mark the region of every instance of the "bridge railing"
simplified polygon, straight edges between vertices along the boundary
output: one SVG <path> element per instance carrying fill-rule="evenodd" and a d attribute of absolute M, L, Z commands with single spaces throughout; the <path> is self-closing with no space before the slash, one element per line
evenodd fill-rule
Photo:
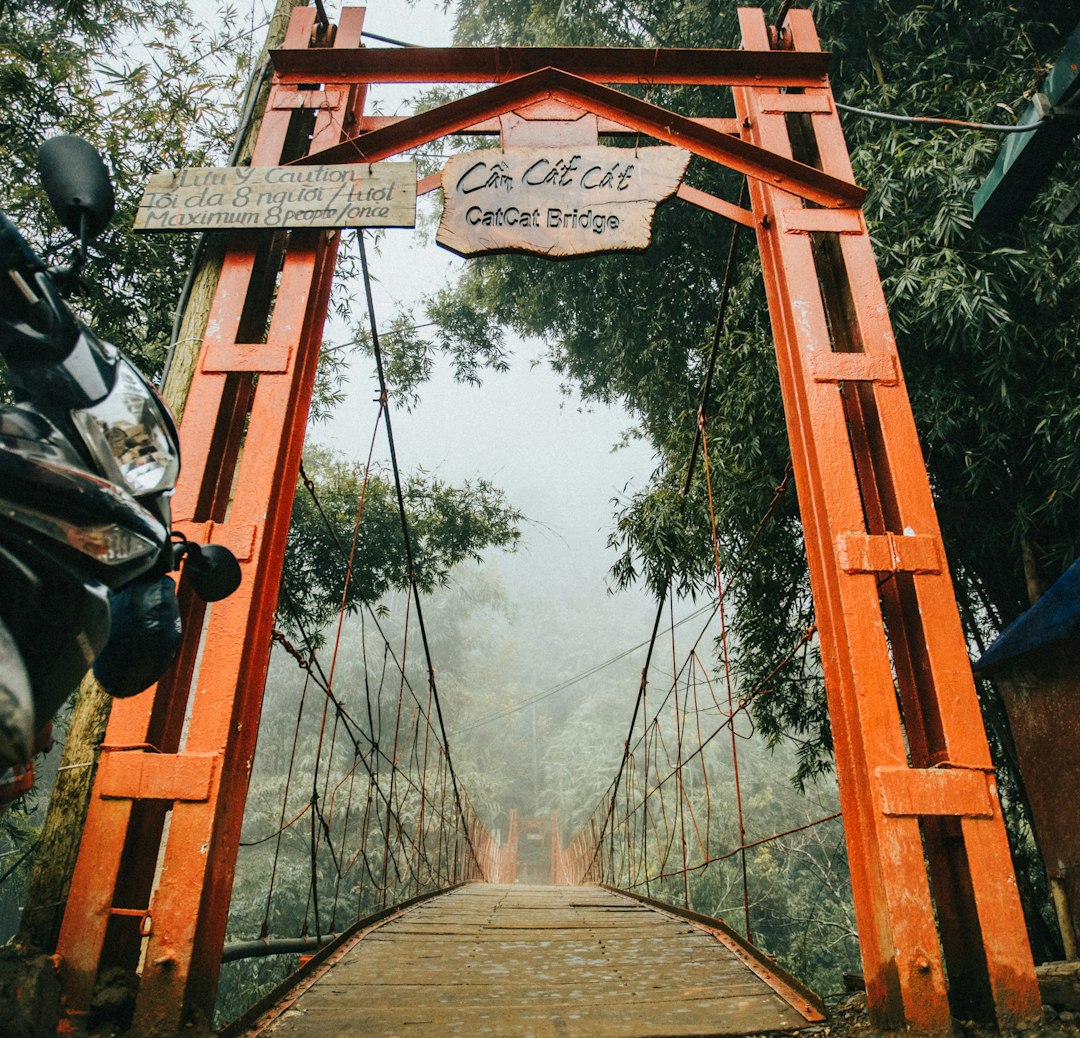
<path fill-rule="evenodd" d="M 658 666 L 650 671 L 617 775 L 575 835 L 559 851 L 552 871 L 568 884 L 604 884 L 710 916 L 727 918 L 749 939 L 783 960 L 788 968 L 825 992 L 840 992 L 842 972 L 859 972 L 859 946 L 836 787 L 830 776 L 802 792 L 787 783 L 785 765 L 794 766 L 795 754 L 781 748 L 773 753 L 756 733 L 751 711 L 756 700 L 773 689 L 779 670 L 816 653 L 816 629 L 812 624 L 754 678 L 747 678 L 726 660 L 718 606 L 696 639 L 672 678 L 674 640 L 667 660 L 666 685 Z M 707 659 L 696 647 L 715 641 L 717 658 Z"/>

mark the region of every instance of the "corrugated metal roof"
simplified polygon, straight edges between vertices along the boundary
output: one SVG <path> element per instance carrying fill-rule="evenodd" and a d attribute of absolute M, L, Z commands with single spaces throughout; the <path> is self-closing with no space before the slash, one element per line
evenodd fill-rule
<path fill-rule="evenodd" d="M 1031 608 L 1022 614 L 1003 631 L 974 665 L 976 671 L 985 670 L 1049 644 L 1065 639 L 1080 630 L 1080 558 L 1044 594 Z"/>

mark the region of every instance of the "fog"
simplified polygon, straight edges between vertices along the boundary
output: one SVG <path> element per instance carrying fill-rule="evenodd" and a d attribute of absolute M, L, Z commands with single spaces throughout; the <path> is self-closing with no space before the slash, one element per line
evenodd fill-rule
<path fill-rule="evenodd" d="M 656 464 L 651 448 L 634 436 L 633 420 L 622 408 L 583 403 L 573 386 L 565 386 L 546 363 L 543 342 L 507 339 L 512 355 L 509 372 L 483 372 L 481 387 L 455 382 L 449 363 L 441 359 L 412 410 L 389 400 L 399 464 L 404 472 L 422 469 L 454 484 L 477 478 L 489 479 L 526 518 L 517 552 L 489 552 L 479 575 L 474 565 L 464 564 L 424 611 L 438 617 L 441 598 L 466 602 L 478 579 L 502 592 L 497 624 L 490 608 L 485 615 L 491 627 L 473 633 L 487 642 L 487 655 L 502 660 L 501 674 L 458 675 L 458 683 L 495 709 L 526 701 L 647 640 L 655 614 L 655 602 L 637 590 L 612 594 L 607 576 L 615 554 L 606 544 L 617 503 L 645 483 Z M 439 196 L 419 198 L 417 229 L 366 232 L 377 327 L 386 329 L 395 313 L 401 310 L 423 324 L 422 297 L 452 283 L 466 262 L 433 243 Z M 643 647 L 612 667 L 543 698 L 540 721 L 530 708 L 531 765 L 546 755 L 567 711 L 593 696 L 604 699 L 610 745 L 595 747 L 598 753 L 617 762 L 636 697 L 644 655 Z M 377 410 L 377 384 L 372 357 L 357 349 L 352 356 L 344 400 L 329 422 L 314 424 L 308 438 L 358 461 L 366 458 Z M 369 5 L 364 30 L 429 46 L 450 44 L 450 19 L 426 10 L 422 18 L 396 0 Z M 490 743 L 510 720 L 508 714 L 482 732 L 483 740 L 452 736 L 451 751 L 465 775 L 480 765 L 469 757 L 471 746 L 484 745 L 488 774 L 493 763 Z M 383 114 L 409 114 L 414 110 L 408 88 L 384 87 L 372 91 L 368 108 Z M 476 715 L 453 701 L 452 689 L 441 689 L 445 712 L 475 733 Z M 349 319 L 368 325 L 362 290 L 354 285 L 357 304 Z M 390 464 L 385 434 L 380 431 L 374 454 L 376 464 Z M 344 325 L 331 321 L 329 338 L 344 337 Z M 497 785 L 514 789 L 516 776 L 507 773 Z M 497 766 L 515 770 L 512 754 Z"/>
<path fill-rule="evenodd" d="M 437 624 L 443 598 L 461 621 L 463 604 L 475 597 L 478 582 L 502 599 L 494 609 L 479 610 L 471 637 L 486 643 L 485 651 L 469 654 L 485 672 L 462 675 L 459 647 L 446 646 L 454 656 L 455 687 L 468 689 L 474 707 L 483 700 L 482 715 L 522 702 L 648 639 L 656 604 L 640 591 L 612 593 L 607 575 L 615 554 L 606 544 L 617 502 L 643 484 L 656 464 L 650 447 L 631 436 L 632 418 L 618 407 L 586 405 L 543 361 L 543 343 L 516 340 L 509 372 L 485 372 L 481 387 L 455 382 L 449 363 L 440 362 L 411 412 L 389 400 L 398 460 L 403 472 L 422 469 L 454 484 L 477 478 L 490 479 L 525 516 L 517 552 L 489 551 L 481 568 L 466 562 L 453 573 L 450 585 L 425 606 L 434 645 L 440 642 Z M 385 326 L 396 309 L 409 310 L 421 294 L 441 287 L 463 261 L 432 244 L 424 231 L 389 231 L 369 254 L 377 322 Z M 612 672 L 610 668 L 544 699 L 540 723 L 530 714 L 531 766 L 548 754 L 544 741 L 562 729 L 567 709 L 604 692 L 610 744 L 594 747 L 603 756 L 617 759 L 631 714 L 645 651 L 641 648 Z M 358 351 L 353 358 L 344 400 L 330 421 L 312 426 L 311 439 L 359 461 L 366 458 L 377 410 L 373 359 Z M 492 757 L 490 743 L 510 720 L 507 714 L 480 739 L 451 740 L 455 761 L 464 774 L 475 773 L 479 762 L 468 759 L 470 747 L 484 745 L 488 777 L 493 766 L 515 770 L 514 755 Z M 471 727 L 477 716 L 453 701 L 453 687 L 441 689 L 446 714 Z M 376 465 L 390 465 L 386 437 L 380 429 L 374 455 Z M 515 789 L 517 775 L 507 774 L 496 785 Z M 485 669 L 491 657 L 503 661 L 500 672 Z M 610 687 L 613 680 L 621 681 L 622 697 Z M 535 791 L 535 775 L 520 776 Z M 530 811 L 538 804 L 506 804 Z M 435 670 L 447 665 L 435 655 Z"/>

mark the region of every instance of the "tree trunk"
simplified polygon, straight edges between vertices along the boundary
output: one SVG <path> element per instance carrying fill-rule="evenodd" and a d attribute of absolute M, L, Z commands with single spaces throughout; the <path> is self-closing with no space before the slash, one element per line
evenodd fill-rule
<path fill-rule="evenodd" d="M 88 673 L 77 693 L 61 760 L 29 881 L 17 942 L 24 951 L 50 954 L 55 948 L 94 778 L 99 750 L 110 711 L 111 699 Z"/>
<path fill-rule="evenodd" d="M 203 234 L 196 253 L 197 272 L 193 280 L 176 342 L 173 346 L 162 391 L 179 424 L 201 348 L 211 304 L 218 284 L 226 243 L 223 234 Z M 278 0 L 269 25 L 267 39 L 249 87 L 249 102 L 245 125 L 240 129 L 232 157 L 234 165 L 246 165 L 250 160 L 261 125 L 270 88 L 269 50 L 282 46 L 292 11 L 297 7 L 306 5 L 306 0 Z"/>
<path fill-rule="evenodd" d="M 1032 544 L 1024 535 L 1021 539 L 1021 547 L 1023 567 L 1026 587 L 1030 606 L 1034 605 L 1046 590 L 1039 574 Z"/>

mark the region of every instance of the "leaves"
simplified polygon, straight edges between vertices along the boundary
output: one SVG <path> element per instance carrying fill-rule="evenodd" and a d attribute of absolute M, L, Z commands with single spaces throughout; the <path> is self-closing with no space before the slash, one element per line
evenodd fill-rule
<path fill-rule="evenodd" d="M 1080 551 L 1080 491 L 1077 338 L 1080 321 L 1080 265 L 1075 228 L 1053 223 L 1051 209 L 1068 185 L 1063 161 L 1016 237 L 983 239 L 971 227 L 971 195 L 994 162 L 1001 137 L 888 123 L 842 115 L 857 180 L 870 186 L 866 208 L 944 534 L 961 593 L 1008 620 L 1027 605 L 1019 541 L 1032 543 L 1044 580 L 1052 580 Z M 454 289 L 461 307 L 548 343 L 548 360 L 589 399 L 623 402 L 662 460 L 648 487 L 620 507 L 610 536 L 617 587 L 643 580 L 655 592 L 669 580 L 685 595 L 704 594 L 715 582 L 703 489 L 680 498 L 728 239 L 714 217 L 673 203 L 658 210 L 652 247 L 642 256 L 600 256 L 558 265 L 512 255 L 472 261 Z M 715 507 L 725 574 L 754 542 L 753 554 L 731 590 L 740 666 L 763 674 L 803 633 L 813 616 L 794 495 L 753 540 L 789 456 L 770 333 L 754 248 L 744 242 L 711 399 L 706 404 Z M 1036 3 L 1020 11 L 992 3 L 927 5 L 895 0 L 856 5 L 832 0 L 813 7 L 823 45 L 833 53 L 833 87 L 840 100 L 860 107 L 986 121 L 1008 119 L 1080 15 L 1077 3 Z M 628 5 L 595 0 L 546 5 L 510 0 L 482 0 L 458 9 L 459 43 L 628 44 L 651 46 L 731 46 L 738 41 L 733 9 L 707 0 L 670 4 L 649 0 Z M 798 775 L 805 780 L 827 765 L 830 743 L 819 668 L 812 654 L 784 672 L 757 706 L 756 720 L 770 739 L 791 731 L 804 740 Z M 664 87 L 650 96 L 689 114 L 725 114 L 719 92 Z M 738 183 L 726 172 L 695 161 L 687 180 L 732 199 Z M 471 362 L 487 358 L 447 319 L 435 344 Z"/>
<path fill-rule="evenodd" d="M 151 376 L 160 370 L 168 343 L 173 313 L 196 241 L 191 235 L 132 235 L 130 228 L 147 177 L 163 168 L 205 165 L 220 161 L 239 118 L 235 98 L 240 95 L 245 43 L 227 25 L 199 25 L 186 4 L 148 0 L 67 0 L 49 5 L 9 2 L 0 4 L 0 91 L 5 103 L 5 118 L 0 128 L 0 160 L 7 174 L 0 188 L 0 205 L 41 253 L 53 260 L 65 259 L 72 245 L 66 233 L 60 233 L 37 182 L 36 151 L 43 140 L 57 133 L 73 133 L 87 138 L 103 153 L 114 177 L 118 204 L 113 226 L 92 245 L 95 258 L 84 279 L 89 287 L 78 301 L 99 334 L 123 347 Z"/>
<path fill-rule="evenodd" d="M 475 480 L 456 487 L 423 473 L 409 477 L 402 488 L 416 566 L 411 573 L 393 482 L 387 473 L 373 473 L 365 481 L 363 468 L 317 448 L 307 448 L 305 464 L 315 490 L 314 496 L 298 483 L 284 565 L 279 604 L 279 622 L 293 637 L 317 639 L 341 607 L 352 614 L 364 603 L 373 604 L 391 590 L 408 589 L 412 578 L 423 593 L 445 584 L 453 567 L 467 560 L 479 562 L 487 548 L 514 549 L 519 541 L 522 514 L 508 505 L 501 491 L 485 480 Z M 362 508 L 351 572 L 348 567 L 360 504 Z"/>

